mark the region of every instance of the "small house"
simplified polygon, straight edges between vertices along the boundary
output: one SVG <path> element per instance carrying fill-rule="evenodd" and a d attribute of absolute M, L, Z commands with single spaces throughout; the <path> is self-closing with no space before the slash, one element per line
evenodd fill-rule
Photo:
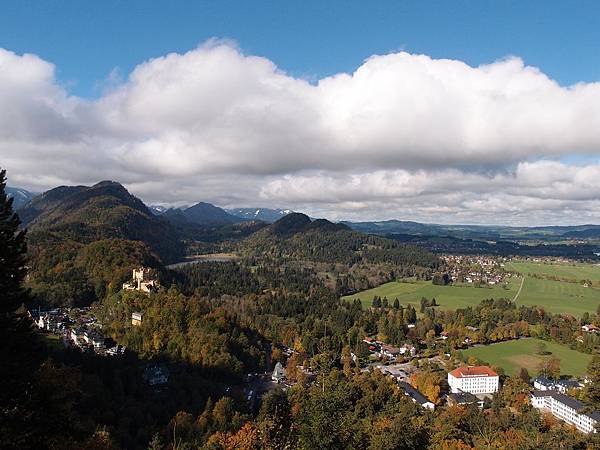
<path fill-rule="evenodd" d="M 131 317 L 131 322 L 133 326 L 140 326 L 142 323 L 143 317 L 143 313 L 139 312 L 132 312 Z"/>
<path fill-rule="evenodd" d="M 595 325 L 591 324 L 586 324 L 581 327 L 582 332 L 597 334 L 599 330 Z"/>
<path fill-rule="evenodd" d="M 283 366 L 280 362 L 277 362 L 273 371 L 272 376 L 272 380 L 278 383 L 282 382 L 286 377 L 286 372 Z"/>
<path fill-rule="evenodd" d="M 454 406 L 461 405 L 463 406 L 468 405 L 476 405 L 480 408 L 483 408 L 484 404 L 484 401 L 480 399 L 476 396 L 468 392 L 458 392 L 456 393 L 449 393 L 447 397 L 447 401 L 450 406 Z"/>
<path fill-rule="evenodd" d="M 401 355 L 414 357 L 416 355 L 417 351 L 416 347 L 414 345 L 408 344 L 404 344 L 404 345 L 400 347 L 399 351 Z"/>

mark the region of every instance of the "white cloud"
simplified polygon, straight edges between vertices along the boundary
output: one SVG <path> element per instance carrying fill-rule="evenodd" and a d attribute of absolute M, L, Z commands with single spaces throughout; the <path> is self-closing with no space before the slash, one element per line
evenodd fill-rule
<path fill-rule="evenodd" d="M 311 205 L 321 211 L 333 211 L 336 218 L 363 218 L 380 219 L 401 218 L 407 220 L 417 217 L 423 220 L 458 223 L 462 220 L 471 223 L 518 223 L 534 225 L 549 223 L 579 223 L 600 221 L 600 184 L 596 180 L 600 179 L 600 165 L 572 166 L 553 161 L 521 162 L 513 172 L 486 174 L 455 169 L 383 170 L 350 175 L 317 173 L 308 175 L 288 175 L 265 184 L 261 191 L 261 197 L 272 202 L 286 201 L 305 206 Z M 563 215 L 567 209 L 576 215 Z"/>
<path fill-rule="evenodd" d="M 342 73 L 311 83 L 288 75 L 266 58 L 245 55 L 230 42 L 211 41 L 185 54 L 171 54 L 142 63 L 119 85 L 112 74 L 103 96 L 93 101 L 71 96 L 54 78 L 54 66 L 34 55 L 18 55 L 0 48 L 0 163 L 8 169 L 11 183 L 40 190 L 57 184 L 88 183 L 107 178 L 120 180 L 147 201 L 168 203 L 204 200 L 230 205 L 264 204 L 305 208 L 332 217 L 417 219 L 450 222 L 542 223 L 598 221 L 599 166 L 595 163 L 584 166 L 559 161 L 574 154 L 595 162 L 600 152 L 600 82 L 562 87 L 538 70 L 513 57 L 475 68 L 456 60 L 439 60 L 403 52 L 368 58 L 352 74 Z"/>

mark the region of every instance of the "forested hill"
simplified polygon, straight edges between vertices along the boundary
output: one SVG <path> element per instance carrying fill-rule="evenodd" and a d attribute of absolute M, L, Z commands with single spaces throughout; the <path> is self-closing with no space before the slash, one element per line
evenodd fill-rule
<path fill-rule="evenodd" d="M 46 192 L 35 198 L 18 211 L 24 227 L 29 229 L 31 242 L 38 243 L 46 241 L 67 240 L 85 244 L 104 239 L 123 239 L 143 242 L 166 262 L 175 261 L 181 257 L 183 249 L 176 231 L 168 221 L 153 214 L 139 199 L 132 195 L 120 184 L 112 181 L 103 181 L 90 187 L 82 186 L 61 186 Z"/>
<path fill-rule="evenodd" d="M 320 219 L 312 221 L 307 215 L 293 212 L 250 236 L 243 244 L 243 250 L 251 256 L 267 255 L 274 257 L 304 259 L 317 262 L 353 264 L 360 262 L 379 263 L 385 262 L 400 265 L 410 265 L 433 268 L 438 265 L 438 258 L 427 251 L 417 247 L 403 244 L 393 240 L 377 236 L 373 236 L 354 231 L 344 224 L 336 224 L 324 219 Z"/>
<path fill-rule="evenodd" d="M 139 200 L 118 183 L 105 181 L 90 187 L 82 186 L 64 186 L 53 189 L 38 196 L 18 211 L 24 226 L 28 228 L 27 239 L 30 272 L 27 283 L 37 301 L 43 305 L 65 306 L 72 305 L 86 305 L 103 298 L 109 290 L 119 289 L 122 283 L 130 278 L 132 268 L 140 265 L 161 268 L 163 263 L 178 260 L 184 252 L 178 231 L 166 220 L 156 216 Z"/>

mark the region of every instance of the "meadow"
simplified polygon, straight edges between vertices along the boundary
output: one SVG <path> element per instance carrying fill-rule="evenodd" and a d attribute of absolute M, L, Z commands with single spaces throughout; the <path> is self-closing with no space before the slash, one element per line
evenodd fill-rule
<path fill-rule="evenodd" d="M 520 368 L 526 368 L 531 376 L 536 375 L 541 361 L 546 358 L 556 357 L 560 360 L 561 374 L 578 377 L 585 374 L 589 362 L 593 356 L 570 349 L 566 346 L 553 342 L 532 338 L 526 338 L 517 340 L 491 344 L 486 346 L 473 347 L 462 352 L 467 357 L 473 356 L 493 366 L 502 367 L 507 375 L 515 375 Z M 536 353 L 539 342 L 544 343 L 549 354 L 543 356 Z"/>
<path fill-rule="evenodd" d="M 406 280 L 390 282 L 377 287 L 344 297 L 346 299 L 359 298 L 364 306 L 370 306 L 374 296 L 387 297 L 390 302 L 398 298 L 403 305 L 410 304 L 418 308 L 422 297 L 435 298 L 441 309 L 448 309 L 452 310 L 476 305 L 482 300 L 488 298 L 504 298 L 515 299 L 516 303 L 528 306 L 540 306 L 549 312 L 557 314 L 570 314 L 579 318 L 586 312 L 595 314 L 600 304 L 600 267 L 594 264 L 572 263 L 536 263 L 524 261 L 506 263 L 506 270 L 520 273 L 521 277 L 510 277 L 505 284 L 480 287 L 468 284 L 442 286 L 434 285 L 429 281 Z M 553 276 L 574 281 L 562 281 L 533 277 L 529 275 Z M 591 287 L 585 287 L 579 281 L 586 278 L 593 283 Z M 519 295 L 515 298 L 522 280 L 523 286 Z"/>
<path fill-rule="evenodd" d="M 600 302 L 600 289 L 597 288 L 585 287 L 577 283 L 565 282 L 525 277 L 523 288 L 516 302 L 519 304 L 530 306 L 536 305 L 543 306 L 546 311 L 554 313 L 569 314 L 579 317 L 585 312 L 592 313 L 596 311 Z"/>
<path fill-rule="evenodd" d="M 578 282 L 582 280 L 591 280 L 595 285 L 594 281 L 600 283 L 600 265 L 596 264 L 582 263 L 556 263 L 524 261 L 511 261 L 504 266 L 506 270 L 519 273 L 524 275 L 533 274 L 543 276 L 558 277 L 562 279 L 569 279 Z"/>
<path fill-rule="evenodd" d="M 402 305 L 412 304 L 418 311 L 421 298 L 425 297 L 429 299 L 435 298 L 437 303 L 441 309 L 447 309 L 451 310 L 476 305 L 486 298 L 514 298 L 521 280 L 516 278 L 508 281 L 506 287 L 501 285 L 478 287 L 466 284 L 442 286 L 434 285 L 429 281 L 418 281 L 410 280 L 389 282 L 375 288 L 344 297 L 344 299 L 351 300 L 359 298 L 364 306 L 371 306 L 373 296 L 387 297 L 390 303 L 397 297 Z"/>

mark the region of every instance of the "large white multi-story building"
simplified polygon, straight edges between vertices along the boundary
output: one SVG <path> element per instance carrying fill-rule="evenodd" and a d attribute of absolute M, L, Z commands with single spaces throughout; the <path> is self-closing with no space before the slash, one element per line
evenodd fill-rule
<path fill-rule="evenodd" d="M 469 366 L 467 367 L 460 367 L 448 373 L 448 383 L 452 393 L 456 393 L 467 392 L 475 395 L 480 394 L 491 394 L 497 392 L 499 387 L 499 375 L 487 366 Z"/>
<path fill-rule="evenodd" d="M 587 412 L 583 403 L 573 398 L 559 392 L 552 390 L 535 390 L 531 396 L 531 404 L 536 408 L 547 411 L 557 418 L 569 424 L 573 425 L 580 431 L 587 433 L 596 432 L 596 425 L 600 419 L 600 412 Z"/>

